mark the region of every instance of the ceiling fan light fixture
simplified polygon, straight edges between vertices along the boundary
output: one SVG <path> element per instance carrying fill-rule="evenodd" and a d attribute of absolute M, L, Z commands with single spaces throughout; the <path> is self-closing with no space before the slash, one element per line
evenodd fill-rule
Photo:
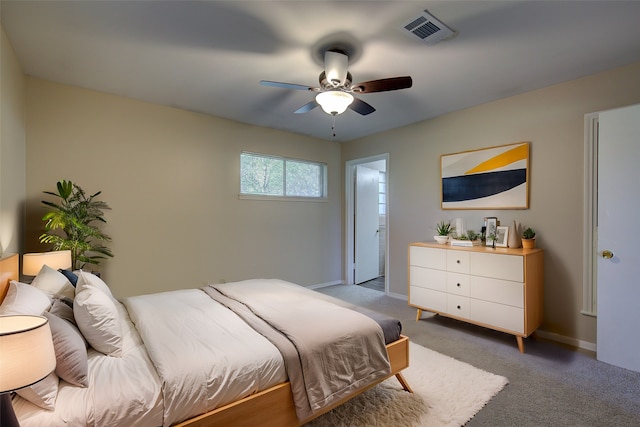
<path fill-rule="evenodd" d="M 335 116 L 343 113 L 353 102 L 354 98 L 351 94 L 338 90 L 333 90 L 331 91 L 321 92 L 316 97 L 316 101 L 326 113 Z"/>

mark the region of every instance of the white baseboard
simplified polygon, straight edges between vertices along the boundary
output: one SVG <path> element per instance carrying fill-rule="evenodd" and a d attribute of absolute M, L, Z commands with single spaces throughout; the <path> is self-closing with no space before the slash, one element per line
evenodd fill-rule
<path fill-rule="evenodd" d="M 549 332 L 542 330 L 538 330 L 534 333 L 542 338 L 572 346 L 581 349 L 593 352 L 595 353 L 597 348 L 596 343 L 580 340 L 575 338 L 569 337 L 554 333 Z"/>
<path fill-rule="evenodd" d="M 308 289 L 312 289 L 313 290 L 327 287 L 335 285 L 340 285 L 344 283 L 343 281 L 339 280 L 337 281 L 335 281 L 323 283 L 307 286 Z"/>
<path fill-rule="evenodd" d="M 406 295 L 394 293 L 389 292 L 387 295 L 388 296 L 393 298 L 398 299 L 405 301 L 408 301 L 408 296 Z"/>

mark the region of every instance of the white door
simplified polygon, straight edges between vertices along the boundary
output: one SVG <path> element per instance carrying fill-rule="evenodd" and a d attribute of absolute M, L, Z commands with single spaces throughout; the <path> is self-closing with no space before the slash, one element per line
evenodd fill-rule
<path fill-rule="evenodd" d="M 597 359 L 627 369 L 640 372 L 640 342 L 637 338 L 637 329 L 640 324 L 640 253 L 638 246 L 637 230 L 640 225 L 640 193 L 638 186 L 640 179 L 640 168 L 637 163 L 640 158 L 640 105 L 599 113 L 598 164 L 598 231 L 597 292 Z"/>
<path fill-rule="evenodd" d="M 379 186 L 379 171 L 358 164 L 356 168 L 355 214 L 355 275 L 354 282 L 357 284 L 379 277 L 379 217 L 378 208 Z"/>

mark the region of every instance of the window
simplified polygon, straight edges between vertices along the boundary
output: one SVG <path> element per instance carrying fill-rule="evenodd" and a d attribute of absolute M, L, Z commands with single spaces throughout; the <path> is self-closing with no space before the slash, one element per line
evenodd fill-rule
<path fill-rule="evenodd" d="M 326 174 L 327 166 L 323 163 L 291 159 L 274 156 L 243 152 L 240 159 L 241 187 L 240 192 L 242 196 L 254 196 L 278 198 L 313 198 L 322 199 L 326 198 Z"/>

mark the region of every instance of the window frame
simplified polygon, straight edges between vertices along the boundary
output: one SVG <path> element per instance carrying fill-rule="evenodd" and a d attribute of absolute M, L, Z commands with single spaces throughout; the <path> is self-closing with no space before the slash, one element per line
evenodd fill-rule
<path fill-rule="evenodd" d="M 242 169 L 242 156 L 247 155 L 260 157 L 268 159 L 279 160 L 283 162 L 283 194 L 279 195 L 246 193 L 242 193 L 242 173 L 239 174 L 239 184 L 240 188 L 239 195 L 239 199 L 250 200 L 288 201 L 301 201 L 324 202 L 328 201 L 328 164 L 324 162 L 267 154 L 248 151 L 241 151 L 239 158 L 239 173 Z M 320 184 L 321 196 L 290 196 L 286 195 L 287 187 L 286 188 L 287 170 L 287 162 L 305 163 L 318 166 L 320 167 Z"/>

